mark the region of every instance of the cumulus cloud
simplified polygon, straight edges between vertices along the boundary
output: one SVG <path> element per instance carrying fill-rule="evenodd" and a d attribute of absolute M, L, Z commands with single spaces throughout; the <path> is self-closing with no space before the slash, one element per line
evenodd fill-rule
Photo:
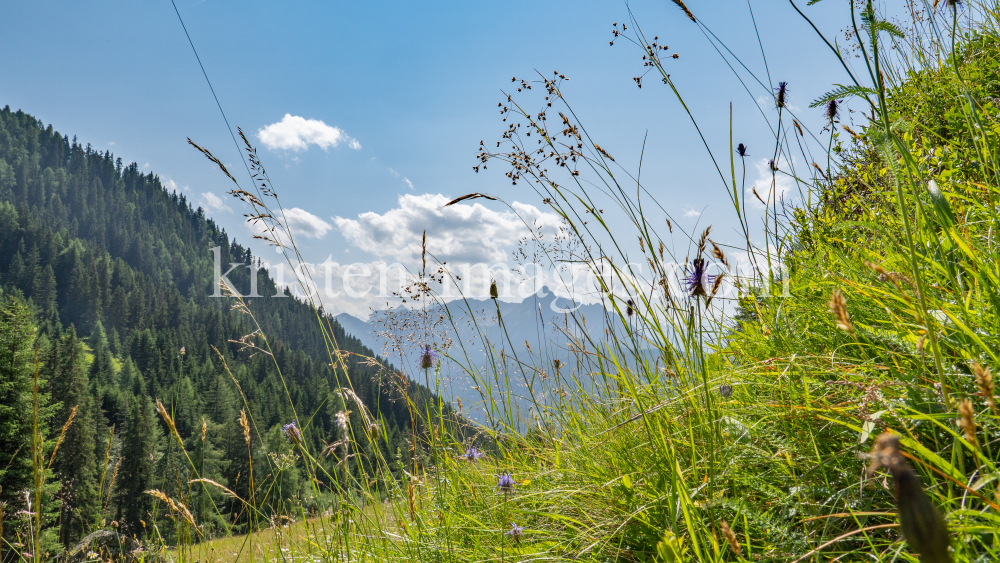
<path fill-rule="evenodd" d="M 165 190 L 170 191 L 177 191 L 177 186 L 176 182 L 171 179 L 167 177 L 160 177 L 160 181 L 161 185 Z"/>
<path fill-rule="evenodd" d="M 339 128 L 327 125 L 323 121 L 285 114 L 281 121 L 266 126 L 257 131 L 257 137 L 267 148 L 272 149 L 299 151 L 307 149 L 310 144 L 314 144 L 325 150 L 331 147 L 335 147 L 342 143 L 347 143 L 349 147 L 356 150 L 362 148 L 359 142 L 349 137 Z"/>
<path fill-rule="evenodd" d="M 795 188 L 795 181 L 787 172 L 787 161 L 779 157 L 777 166 L 779 170 L 772 175 L 768 159 L 760 159 L 754 163 L 758 175 L 744 195 L 755 209 L 761 209 L 765 207 L 753 193 L 755 188 L 759 197 L 770 205 L 773 191 L 779 203 L 783 198 L 787 200 Z"/>
<path fill-rule="evenodd" d="M 331 225 L 320 218 L 298 207 L 288 209 L 284 211 L 284 217 L 293 236 L 301 234 L 306 237 L 315 239 L 322 238 L 332 227 Z"/>
<path fill-rule="evenodd" d="M 697 217 L 701 215 L 701 212 L 697 210 L 690 206 L 688 206 L 684 212 L 684 217 L 689 218 Z"/>
<path fill-rule="evenodd" d="M 514 211 L 495 211 L 480 204 L 444 206 L 450 199 L 440 194 L 406 194 L 398 196 L 398 207 L 381 214 L 370 212 L 361 214 L 355 219 L 331 217 L 341 234 L 353 245 L 376 256 L 389 257 L 404 263 L 415 263 L 420 257 L 422 232 L 427 231 L 428 252 L 448 263 L 495 263 L 507 260 L 512 246 L 521 238 L 530 234 L 524 223 L 535 224 L 547 232 L 554 232 L 560 222 L 559 216 L 553 213 L 544 212 L 533 206 L 516 202 L 512 204 Z"/>
<path fill-rule="evenodd" d="M 232 209 L 220 198 L 211 192 L 203 192 L 198 200 L 201 206 L 208 210 L 232 212 Z"/>

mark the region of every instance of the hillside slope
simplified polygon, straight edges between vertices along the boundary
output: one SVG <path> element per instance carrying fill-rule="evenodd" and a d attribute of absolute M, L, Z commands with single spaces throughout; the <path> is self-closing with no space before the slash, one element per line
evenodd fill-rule
<path fill-rule="evenodd" d="M 339 350 L 347 353 L 347 373 L 334 371 L 313 309 L 293 297 L 247 299 L 253 318 L 236 308 L 233 298 L 213 298 L 213 247 L 220 247 L 222 263 L 255 261 L 255 257 L 180 194 L 166 192 L 156 176 L 70 139 L 30 115 L 6 107 L 0 113 L 0 285 L 13 318 L 20 318 L 15 302 L 25 298 L 30 305 L 43 353 L 42 377 L 53 385 L 81 370 L 72 366 L 64 375 L 43 358 L 50 344 L 66 341 L 67 351 L 89 342 L 86 385 L 90 392 L 79 398 L 78 420 L 92 421 L 94 445 L 85 456 L 96 456 L 97 475 L 85 479 L 110 479 L 122 454 L 124 432 L 129 431 L 130 404 L 161 400 L 171 412 L 181 439 L 211 458 L 202 476 L 247 493 L 246 464 L 224 461 L 247 456 L 237 413 L 245 408 L 256 429 L 253 447 L 266 452 L 281 452 L 280 427 L 298 417 L 305 440 L 317 450 L 337 438 L 337 412 L 361 413 L 337 389 L 349 387 L 384 424 L 383 440 L 358 444 L 359 456 L 380 448 L 384 457 L 407 449 L 401 438 L 410 434 L 411 417 L 395 385 L 385 384 L 392 373 L 362 360 L 377 355 L 331 322 Z M 169 428 L 159 418 L 145 437 L 156 465 L 147 486 L 191 472 L 168 438 Z M 12 474 L 0 472 L 0 499 L 12 507 L 24 504 L 17 496 L 24 486 Z M 250 287 L 247 268 L 230 273 L 229 278 L 244 293 Z M 256 331 L 255 319 L 266 336 L 248 339 L 273 354 L 246 347 L 239 340 Z M 405 386 L 412 400 L 427 401 L 430 393 L 417 383 Z M 274 295 L 275 283 L 263 269 L 259 279 L 261 295 Z M 265 487 L 274 468 L 264 456 L 256 483 Z M 143 508 L 134 517 L 156 522 L 151 503 L 136 499 Z M 288 485 L 282 496 L 302 494 L 301 483 Z M 122 517 L 122 507 L 112 502 L 106 518 Z M 230 511 L 239 507 L 216 494 L 213 499 Z M 54 432 L 65 421 L 54 414 Z M 115 435 L 109 447 L 108 436 L 112 425 Z M 53 408 L 64 398 L 56 395 Z"/>

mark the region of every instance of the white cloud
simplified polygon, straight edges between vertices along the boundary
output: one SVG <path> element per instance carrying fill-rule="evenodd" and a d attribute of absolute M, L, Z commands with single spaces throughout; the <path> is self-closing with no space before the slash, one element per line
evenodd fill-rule
<path fill-rule="evenodd" d="M 687 208 L 684 212 L 684 217 L 689 218 L 697 217 L 701 215 L 701 212 L 697 210 L 690 206 L 687 206 Z"/>
<path fill-rule="evenodd" d="M 308 238 L 318 239 L 323 237 L 332 227 L 331 225 L 320 218 L 298 207 L 284 210 L 284 217 L 293 236 L 300 234 Z"/>
<path fill-rule="evenodd" d="M 772 189 L 777 202 L 781 202 L 783 198 L 787 201 L 795 186 L 795 182 L 792 177 L 788 175 L 787 161 L 779 157 L 777 166 L 779 170 L 772 175 L 770 160 L 762 158 L 755 163 L 757 177 L 746 191 L 744 195 L 755 209 L 762 209 L 766 206 L 758 198 L 762 199 L 769 207 L 772 203 Z M 753 192 L 756 188 L 757 197 Z"/>
<path fill-rule="evenodd" d="M 208 210 L 232 212 L 232 209 L 220 198 L 211 192 L 204 192 L 199 199 L 201 205 Z"/>
<path fill-rule="evenodd" d="M 115 146 L 115 142 L 113 141 L 112 141 L 108 143 L 110 147 L 111 146 Z"/>
<path fill-rule="evenodd" d="M 404 180 L 410 190 L 414 190 L 414 187 L 412 183 L 408 178 L 404 177 Z"/>
<path fill-rule="evenodd" d="M 160 177 L 160 182 L 162 187 L 167 191 L 177 191 L 177 183 L 170 178 L 166 177 Z"/>
<path fill-rule="evenodd" d="M 360 149 L 361 145 L 356 140 L 349 137 L 339 128 L 327 125 L 323 121 L 285 114 L 281 121 L 266 126 L 257 131 L 257 137 L 269 149 L 274 149 L 298 151 L 307 149 L 310 144 L 314 144 L 325 150 L 332 146 L 335 147 L 345 141 L 351 149 Z"/>
<path fill-rule="evenodd" d="M 400 177 L 400 174 L 391 167 L 388 168 L 388 169 L 391 174 L 395 177 L 397 178 Z"/>
<path fill-rule="evenodd" d="M 545 231 L 553 233 L 560 223 L 559 215 L 543 212 L 534 206 L 516 202 L 512 204 L 514 211 L 494 211 L 479 203 L 444 206 L 450 199 L 440 194 L 405 195 L 398 196 L 398 207 L 381 214 L 369 212 L 358 215 L 357 219 L 331 217 L 341 234 L 355 247 L 380 257 L 388 256 L 403 263 L 415 264 L 420 258 L 422 233 L 426 228 L 428 252 L 451 265 L 458 263 L 494 263 L 509 260 L 510 251 L 520 238 L 529 235 L 526 225 L 534 222 Z"/>

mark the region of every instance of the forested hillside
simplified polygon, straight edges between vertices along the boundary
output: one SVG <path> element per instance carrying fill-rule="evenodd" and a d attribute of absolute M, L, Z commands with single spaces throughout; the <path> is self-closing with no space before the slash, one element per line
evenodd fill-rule
<path fill-rule="evenodd" d="M 158 178 L 57 132 L 32 116 L 6 107 L 0 113 L 0 419 L 0 501 L 6 503 L 5 538 L 16 544 L 19 523 L 12 514 L 27 509 L 24 491 L 33 484 L 31 447 L 36 395 L 45 455 L 50 457 L 65 423 L 73 415 L 54 456 L 42 513 L 48 532 L 44 542 L 53 551 L 112 521 L 131 534 L 171 536 L 175 527 L 146 489 L 160 489 L 186 501 L 205 533 L 245 523 L 248 515 L 218 489 L 190 485 L 193 477 L 209 478 L 246 498 L 250 498 L 248 447 L 239 419 L 243 408 L 252 422 L 253 486 L 273 507 L 296 495 L 308 500 L 315 492 L 281 456 L 293 455 L 281 427 L 296 418 L 310 450 L 318 451 L 338 437 L 337 413 L 359 419 L 361 410 L 337 390 L 349 385 L 370 411 L 383 419 L 377 444 L 359 434 L 353 447 L 360 460 L 379 447 L 385 457 L 409 456 L 410 415 L 397 387 L 386 383 L 394 375 L 363 359 L 375 355 L 333 321 L 337 344 L 347 355 L 348 377 L 332 370 L 314 310 L 293 297 L 247 299 L 274 355 L 242 347 L 238 341 L 256 330 L 250 316 L 234 307 L 234 298 L 213 298 L 213 247 L 221 247 L 222 263 L 255 261 L 255 257 L 182 195 L 165 191 Z M 154 406 L 156 399 L 170 412 L 191 459 L 182 451 Z M 249 269 L 241 268 L 228 276 L 238 288 L 249 289 Z M 274 296 L 275 284 L 262 269 L 259 293 Z M 427 400 L 427 389 L 408 383 L 410 398 Z M 334 474 L 337 454 L 323 459 Z M 349 465 L 358 476 L 364 471 L 364 462 Z M 31 391 L 36 367 L 40 391 Z M 214 349 L 224 357 L 232 378 Z"/>

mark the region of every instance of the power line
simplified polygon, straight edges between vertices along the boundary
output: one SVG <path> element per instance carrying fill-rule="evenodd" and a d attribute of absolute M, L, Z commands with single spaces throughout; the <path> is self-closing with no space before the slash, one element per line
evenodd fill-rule
<path fill-rule="evenodd" d="M 246 161 L 239 143 L 236 139 L 234 134 L 223 109 L 195 47 L 189 33 L 176 5 L 175 0 L 170 0 L 181 25 L 208 85 L 219 110 L 224 120 L 239 155 L 240 155 L 248 174 L 251 178 L 251 182 L 256 186 L 256 182 L 253 182 L 253 176 Z"/>

